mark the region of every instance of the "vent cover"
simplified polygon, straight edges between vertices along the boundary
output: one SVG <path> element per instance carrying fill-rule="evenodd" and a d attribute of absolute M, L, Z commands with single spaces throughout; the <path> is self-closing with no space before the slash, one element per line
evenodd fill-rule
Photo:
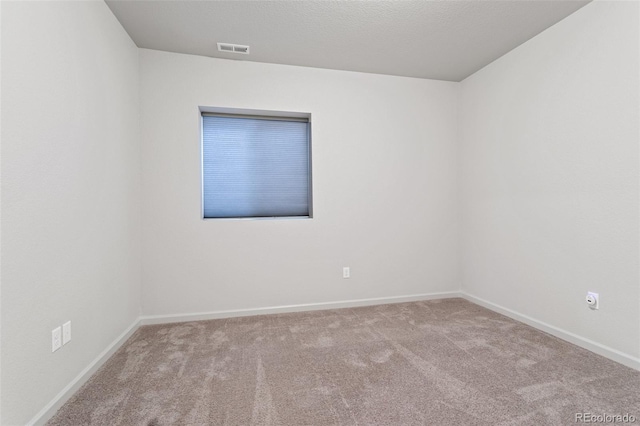
<path fill-rule="evenodd" d="M 240 45 L 228 43 L 217 43 L 218 49 L 221 52 L 232 53 L 249 54 L 249 46 L 244 45 Z"/>

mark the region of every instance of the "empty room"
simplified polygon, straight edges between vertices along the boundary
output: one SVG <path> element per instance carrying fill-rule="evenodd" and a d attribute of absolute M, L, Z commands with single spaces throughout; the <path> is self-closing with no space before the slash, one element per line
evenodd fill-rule
<path fill-rule="evenodd" d="M 544 425 L 640 423 L 640 2 L 619 0 L 257 1 L 56 0 L 52 1 L 1 1 L 0 312 L 0 422 L 3 426 L 338 425 Z"/>

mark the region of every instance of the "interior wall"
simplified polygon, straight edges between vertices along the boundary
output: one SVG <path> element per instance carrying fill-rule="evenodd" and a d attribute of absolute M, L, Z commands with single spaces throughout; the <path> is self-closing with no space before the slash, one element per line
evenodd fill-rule
<path fill-rule="evenodd" d="M 103 2 L 2 2 L 2 103 L 2 108 L 1 193 L 2 294 L 1 311 L 2 424 L 22 424 L 28 421 L 139 316 L 141 304 L 145 315 L 181 314 L 457 291 L 462 280 L 463 291 L 637 357 L 640 353 L 638 213 L 638 3 L 594 2 L 459 84 L 407 78 L 224 60 L 137 49 Z M 200 216 L 200 145 L 198 105 L 312 113 L 314 218 L 309 220 L 202 220 Z M 69 319 L 73 321 L 73 341 L 51 354 L 51 330 Z M 582 302 L 587 289 L 601 293 L 601 310 L 589 311 Z M 340 276 L 343 265 L 353 268 L 349 281 Z"/>
<path fill-rule="evenodd" d="M 639 64 L 638 3 L 595 1 L 463 81 L 461 85 L 461 109 L 460 168 L 462 227 L 462 289 L 474 296 L 614 349 L 637 359 L 640 355 L 639 232 Z M 600 293 L 600 310 L 587 309 L 585 297 L 588 290 Z"/>
<path fill-rule="evenodd" d="M 458 271 L 456 172 L 457 83 L 208 58 L 140 49 L 141 118 L 143 151 L 143 315 L 183 314 L 455 291 L 459 289 Z M 200 106 L 312 113 L 313 219 L 209 220 L 201 219 Z M 342 266 L 351 266 L 351 279 L 342 279 Z"/>
<path fill-rule="evenodd" d="M 1 333 L 2 425 L 26 424 L 130 325 L 138 318 L 140 309 L 140 173 L 138 65 L 138 50 L 105 4 L 101 2 L 2 2 L 2 193 L 2 328 Z M 55 353 L 51 353 L 51 330 L 67 321 L 72 320 L 72 340 Z"/>

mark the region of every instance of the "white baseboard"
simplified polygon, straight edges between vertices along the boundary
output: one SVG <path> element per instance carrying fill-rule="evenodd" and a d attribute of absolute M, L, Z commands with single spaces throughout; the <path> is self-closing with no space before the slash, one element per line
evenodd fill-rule
<path fill-rule="evenodd" d="M 138 318 L 119 336 L 84 369 L 39 412 L 27 423 L 28 426 L 45 424 L 57 411 L 63 405 L 67 402 L 70 398 L 122 345 L 138 328 L 140 324 L 140 318 Z"/>
<path fill-rule="evenodd" d="M 472 295 L 462 291 L 459 295 L 471 302 L 509 317 L 564 340 L 636 370 L 640 370 L 640 359 L 624 353 L 565 330 L 543 322 L 528 316 Z"/>
<path fill-rule="evenodd" d="M 141 324 L 146 325 L 170 323 L 195 321 L 235 317 L 306 311 L 333 309 L 376 305 L 448 298 L 462 297 L 459 292 L 442 292 L 440 293 L 432 293 L 412 295 L 362 299 L 342 301 L 289 305 L 248 309 L 228 310 L 186 314 L 176 314 L 141 316 Z"/>
<path fill-rule="evenodd" d="M 461 297 L 471 302 L 521 322 L 634 369 L 640 370 L 640 359 L 621 352 L 562 329 L 472 295 L 462 291 L 447 292 L 387 297 L 330 302 L 303 304 L 247 309 L 216 311 L 200 313 L 142 316 L 136 320 L 100 354 L 74 379 L 36 415 L 26 425 L 41 425 L 51 418 L 55 413 L 122 345 L 137 329 L 141 325 L 162 324 L 234 317 L 318 310 L 333 309 L 427 300 Z"/>

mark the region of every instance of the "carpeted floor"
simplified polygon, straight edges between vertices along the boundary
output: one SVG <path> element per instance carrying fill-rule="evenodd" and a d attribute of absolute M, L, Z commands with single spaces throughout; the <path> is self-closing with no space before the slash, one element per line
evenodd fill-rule
<path fill-rule="evenodd" d="M 575 425 L 576 413 L 635 415 L 640 424 L 640 373 L 459 298 L 358 308 L 236 318 L 141 327 L 74 397 L 49 421 L 48 425 L 295 425 Z"/>

